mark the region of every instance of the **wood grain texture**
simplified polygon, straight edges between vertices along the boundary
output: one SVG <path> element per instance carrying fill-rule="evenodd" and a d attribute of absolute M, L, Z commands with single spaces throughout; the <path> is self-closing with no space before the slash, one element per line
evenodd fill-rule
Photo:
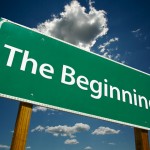
<path fill-rule="evenodd" d="M 136 150 L 150 150 L 149 145 L 148 130 L 141 129 L 137 128 L 134 128 L 135 142 L 135 144 Z"/>
<path fill-rule="evenodd" d="M 30 120 L 32 112 L 32 109 L 33 105 L 28 103 L 20 102 L 20 104 L 17 117 L 15 127 L 12 141 L 10 150 L 25 150 L 27 137 L 28 133 L 29 126 L 30 124 Z"/>

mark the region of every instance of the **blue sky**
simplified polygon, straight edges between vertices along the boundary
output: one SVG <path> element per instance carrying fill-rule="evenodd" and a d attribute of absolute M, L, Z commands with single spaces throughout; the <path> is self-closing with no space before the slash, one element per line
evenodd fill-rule
<path fill-rule="evenodd" d="M 65 39 L 70 39 L 70 34 L 67 34 L 71 27 L 76 31 L 74 37 L 71 41 L 72 43 L 92 51 L 95 53 L 105 56 L 145 72 L 150 73 L 150 28 L 150 2 L 147 0 L 143 1 L 137 0 L 116 1 L 100 0 L 96 0 L 91 3 L 87 0 L 78 0 L 77 5 L 73 4 L 71 0 L 64 0 L 60 1 L 56 0 L 52 2 L 48 0 L 32 0 L 32 2 L 28 0 L 24 1 L 14 0 L 15 1 L 2 0 L 0 12 L 0 16 L 29 27 L 34 28 L 46 34 L 50 34 L 59 38 L 65 38 L 48 28 L 50 24 L 53 25 L 53 30 L 63 30 L 66 36 Z M 71 114 L 64 112 L 45 109 L 40 107 L 34 106 L 30 126 L 26 149 L 39 150 L 46 150 L 50 149 L 57 150 L 80 150 L 89 149 L 96 150 L 100 149 L 105 150 L 131 150 L 135 149 L 133 128 L 126 126 L 81 116 Z M 0 114 L 1 122 L 0 127 L 1 131 L 0 138 L 0 149 L 9 149 L 15 123 L 19 102 L 2 98 L 0 100 Z M 76 26 L 66 26 L 66 22 L 64 20 L 64 16 L 74 18 L 69 20 L 68 24 L 79 21 L 82 14 L 81 20 L 85 20 L 84 24 L 85 28 L 84 29 L 87 34 L 81 38 L 82 42 L 79 44 L 77 37 L 78 37 L 77 31 L 79 30 L 83 31 L 83 29 Z M 94 21 L 90 34 L 88 32 L 89 28 L 83 14 L 84 14 L 88 15 L 89 19 L 88 21 Z M 73 10 L 76 5 L 75 13 L 79 11 L 77 18 L 72 15 L 72 10 L 69 12 L 71 5 Z M 93 8 L 94 9 L 93 18 L 88 14 Z M 64 10 L 64 6 L 68 4 L 69 9 Z M 97 26 L 102 26 L 98 31 Z M 87 9 L 83 12 L 82 7 Z M 64 15 L 60 15 L 63 11 Z"/>

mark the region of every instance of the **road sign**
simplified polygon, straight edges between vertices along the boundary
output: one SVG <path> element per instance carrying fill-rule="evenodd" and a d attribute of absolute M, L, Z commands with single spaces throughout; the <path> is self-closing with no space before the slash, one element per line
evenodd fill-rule
<path fill-rule="evenodd" d="M 102 57 L 92 53 L 82 50 L 77 47 L 52 37 L 49 37 L 33 30 L 2 18 L 0 21 L 0 92 L 2 96 L 21 101 L 57 109 L 83 115 L 87 116 L 124 124 L 145 129 L 150 129 L 150 118 L 149 120 L 150 112 L 150 76 L 147 74 L 127 66 Z"/>

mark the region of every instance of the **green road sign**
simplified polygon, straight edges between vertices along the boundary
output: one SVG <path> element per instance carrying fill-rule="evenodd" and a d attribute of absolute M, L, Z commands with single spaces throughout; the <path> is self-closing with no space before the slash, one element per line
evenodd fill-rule
<path fill-rule="evenodd" d="M 127 66 L 118 63 L 88 52 L 54 38 L 46 36 L 42 34 L 2 18 L 0 21 L 0 90 L 1 96 L 40 105 L 87 116 L 124 124 L 145 129 L 150 129 L 150 76 L 147 74 Z"/>

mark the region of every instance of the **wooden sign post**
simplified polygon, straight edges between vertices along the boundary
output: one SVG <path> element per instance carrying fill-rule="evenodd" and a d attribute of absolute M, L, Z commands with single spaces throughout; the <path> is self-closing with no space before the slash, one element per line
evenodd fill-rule
<path fill-rule="evenodd" d="M 136 150 L 150 150 L 149 146 L 148 131 L 148 130 L 141 129 L 137 128 L 134 128 L 135 140 L 135 142 Z"/>
<path fill-rule="evenodd" d="M 11 147 L 10 149 L 13 150 L 25 150 L 26 145 L 26 141 L 28 132 L 29 124 L 30 124 L 30 120 L 32 112 L 32 109 L 33 105 L 28 103 L 20 102 L 20 104 L 17 117 L 14 131 Z"/>

